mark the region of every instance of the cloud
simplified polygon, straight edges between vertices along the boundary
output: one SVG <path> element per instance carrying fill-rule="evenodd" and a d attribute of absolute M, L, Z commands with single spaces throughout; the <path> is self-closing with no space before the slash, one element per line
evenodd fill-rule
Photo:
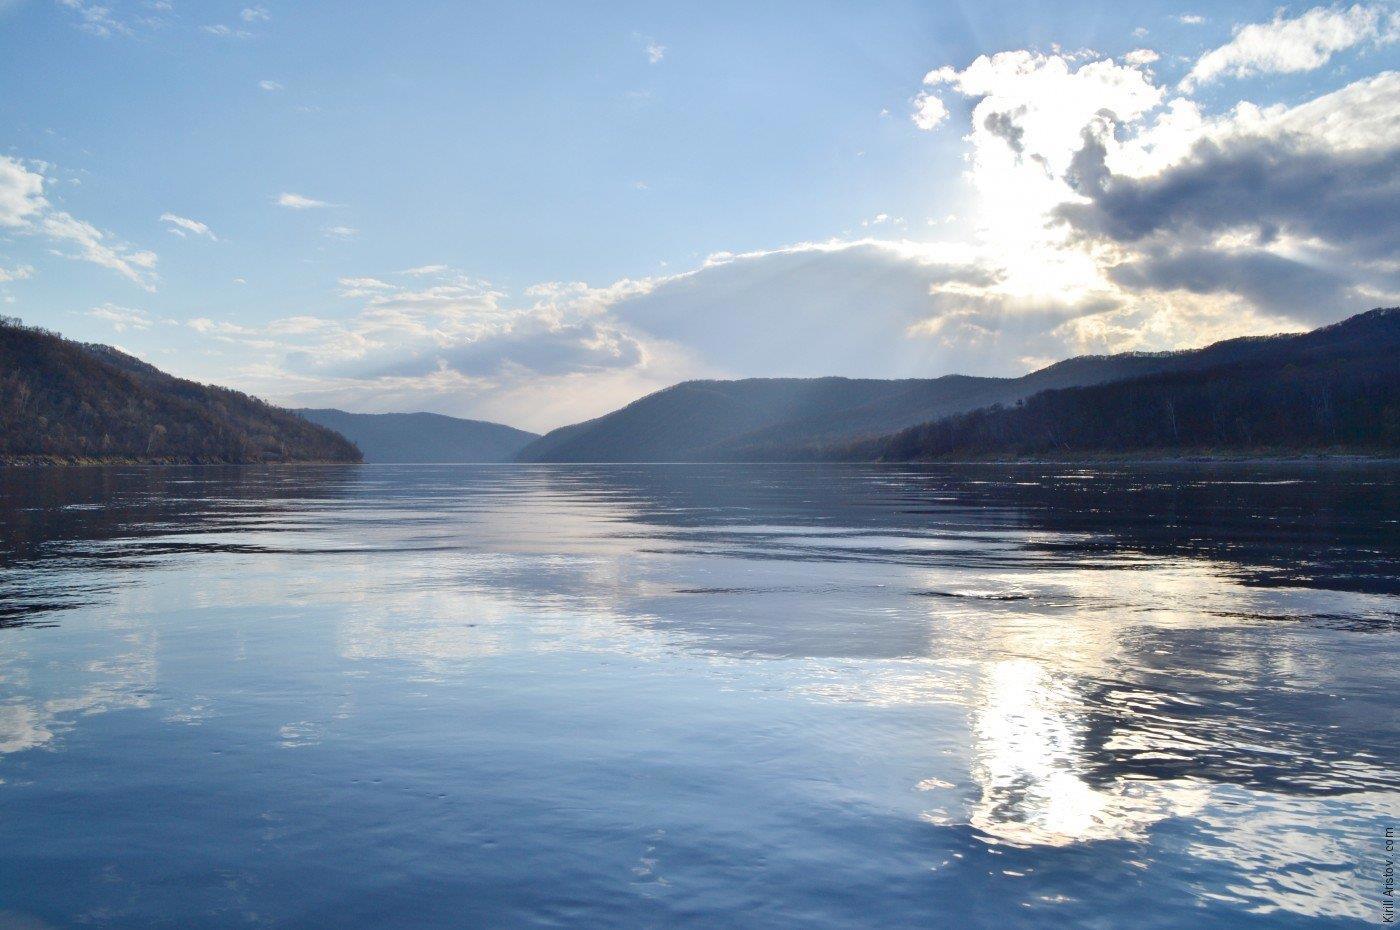
<path fill-rule="evenodd" d="M 395 286 L 374 277 L 362 276 L 360 277 L 341 277 L 338 282 L 341 288 L 341 296 L 347 298 L 375 297 L 380 292 L 395 290 Z"/>
<path fill-rule="evenodd" d="M 341 296 L 362 301 L 362 309 L 348 318 L 334 319 L 303 315 L 256 327 L 201 318 L 188 325 L 208 337 L 260 352 L 263 358 L 253 372 L 269 394 L 302 402 L 312 398 L 362 403 L 391 396 L 419 409 L 450 397 L 456 410 L 491 407 L 508 394 L 533 405 L 536 420 L 558 414 L 540 406 L 539 391 L 557 392 L 565 382 L 577 389 L 577 377 L 631 371 L 614 381 L 662 386 L 659 380 L 647 380 L 648 354 L 641 341 L 602 312 L 608 298 L 583 286 L 543 285 L 526 291 L 524 305 L 507 306 L 503 295 L 482 282 L 458 275 L 426 287 L 365 276 L 342 278 Z M 599 412 L 620 398 L 600 393 L 593 402 Z"/>
<path fill-rule="evenodd" d="M 183 217 L 167 212 L 160 215 L 160 220 L 168 224 L 169 231 L 179 236 L 183 237 L 188 234 L 205 237 L 213 241 L 218 241 L 217 237 L 206 224 L 189 218 Z"/>
<path fill-rule="evenodd" d="M 1199 295 L 1232 294 L 1243 298 L 1252 306 L 1267 307 L 1295 319 L 1318 323 L 1335 319 L 1337 307 L 1351 305 L 1366 299 L 1363 293 L 1339 273 L 1259 249 L 1246 248 L 1229 250 L 1187 247 L 1159 252 L 1154 250 L 1113 267 L 1109 275 L 1117 283 L 1134 292 L 1147 290 L 1162 293 L 1185 291 Z"/>
<path fill-rule="evenodd" d="M 1065 205 L 1058 213 L 1083 232 L 1120 243 L 1137 243 L 1160 234 L 1205 241 L 1241 234 L 1265 246 L 1283 237 L 1354 250 L 1359 258 L 1381 258 L 1396 251 L 1400 226 L 1400 191 L 1396 184 L 1397 151 L 1336 151 L 1297 137 L 1243 136 L 1223 141 L 1203 140 L 1194 146 L 1188 159 L 1158 174 L 1141 179 L 1112 174 L 1105 169 L 1099 181 L 1087 188 L 1089 203 Z"/>
<path fill-rule="evenodd" d="M 224 321 L 215 321 L 211 319 L 202 317 L 189 320 L 186 325 L 197 332 L 205 334 L 219 334 L 229 336 L 253 336 L 257 334 L 257 330 Z"/>
<path fill-rule="evenodd" d="M 20 265 L 7 269 L 0 266 L 0 284 L 29 279 L 33 276 L 34 270 L 32 266 L 28 265 Z"/>
<path fill-rule="evenodd" d="M 278 205 L 291 209 L 300 210 L 329 207 L 329 203 L 304 196 L 300 194 L 288 192 L 283 192 L 278 197 L 276 201 Z"/>
<path fill-rule="evenodd" d="M 40 173 L 31 171 L 16 159 L 0 155 L 0 226 L 15 227 L 23 225 L 47 207 L 43 194 L 44 180 Z"/>
<path fill-rule="evenodd" d="M 270 13 L 265 7 L 259 6 L 245 7 L 241 10 L 240 17 L 246 23 L 263 22 L 270 20 Z"/>
<path fill-rule="evenodd" d="M 667 50 L 666 47 L 654 41 L 649 41 L 645 46 L 644 51 L 650 64 L 654 65 L 660 63 L 663 59 Z"/>
<path fill-rule="evenodd" d="M 148 329 L 152 325 L 152 321 L 144 311 L 125 307 L 110 303 L 105 303 L 88 311 L 88 316 L 110 323 L 117 332 L 123 332 L 129 329 L 140 330 Z"/>
<path fill-rule="evenodd" d="M 345 225 L 332 225 L 323 227 L 322 233 L 328 238 L 346 241 L 356 238 L 359 234 L 359 229 Z"/>
<path fill-rule="evenodd" d="M 271 80 L 261 80 L 258 85 L 263 91 L 271 93 L 279 92 L 284 89 L 284 85 L 279 82 Z"/>
<path fill-rule="evenodd" d="M 1001 288 L 1021 301 L 1039 295 L 1056 302 L 1080 302 L 1104 283 L 1090 257 L 1064 246 L 1065 233 L 1048 222 L 1054 208 L 1075 196 L 1066 178 L 1086 127 L 1110 122 L 1133 128 L 1162 101 L 1164 94 L 1144 68 L 1112 60 L 1015 50 L 977 58 L 965 68 L 940 67 L 924 77 L 925 87 L 942 88 L 973 100 L 968 168 L 964 175 L 976 203 L 973 236 L 1003 274 Z"/>
<path fill-rule="evenodd" d="M 1200 25 L 1206 23 L 1206 18 L 1200 14 L 1190 13 L 1183 13 L 1174 17 L 1177 22 L 1184 25 Z"/>
<path fill-rule="evenodd" d="M 1240 78 L 1263 74 L 1311 71 L 1325 65 L 1335 53 L 1360 45 L 1392 43 L 1400 39 L 1400 14 L 1380 6 L 1359 4 L 1348 8 L 1315 7 L 1294 18 L 1286 18 L 1280 11 L 1271 22 L 1251 24 L 1237 28 L 1231 41 L 1203 55 L 1180 83 L 1183 91 L 1226 76 Z"/>
<path fill-rule="evenodd" d="M 243 39 L 252 38 L 252 33 L 244 29 L 231 27 L 225 24 L 210 24 L 200 27 L 206 33 L 220 38 Z"/>
<path fill-rule="evenodd" d="M 25 234 L 45 236 L 56 246 L 76 248 L 76 252 L 71 253 L 59 250 L 58 254 L 83 260 L 111 269 L 147 290 L 153 290 L 155 277 L 152 271 L 157 259 L 155 253 L 130 247 L 92 225 L 52 206 L 44 195 L 44 176 L 18 160 L 7 156 L 0 156 L 0 226 Z"/>
<path fill-rule="evenodd" d="M 943 122 L 949 115 L 946 105 L 937 95 L 925 91 L 915 97 L 912 120 L 919 129 L 930 132 Z"/>
<path fill-rule="evenodd" d="M 402 270 L 400 274 L 411 276 L 429 276 L 442 274 L 450 270 L 448 266 L 443 264 L 430 264 Z"/>
<path fill-rule="evenodd" d="M 1387 72 L 1293 107 L 1240 104 L 1224 115 L 1209 118 L 1189 97 L 1170 98 L 1147 69 L 1153 55 L 1130 53 L 1120 63 L 1091 54 L 1042 54 L 1014 51 L 979 58 L 965 69 L 939 68 L 925 78 L 925 87 L 949 89 L 974 99 L 968 178 L 975 195 L 976 234 L 984 267 L 997 269 L 1000 278 L 991 287 L 959 289 L 967 305 L 922 329 L 943 332 L 962 314 L 986 318 L 979 304 L 1019 312 L 1058 305 L 1071 311 L 1051 332 L 1065 348 L 1098 344 L 1108 351 L 1188 340 L 1310 325 L 1400 298 L 1400 266 L 1393 258 L 1400 243 L 1400 194 L 1394 165 L 1400 164 L 1400 75 Z M 1030 339 L 1027 357 L 1055 341 Z"/>
<path fill-rule="evenodd" d="M 111 269 L 146 290 L 154 290 L 154 276 L 152 272 L 158 257 L 151 251 L 134 249 L 114 240 L 91 224 L 60 211 L 45 212 L 38 222 L 38 229 L 56 242 L 76 247 L 76 254 L 59 253 Z"/>
<path fill-rule="evenodd" d="M 1334 316 L 1352 300 L 1388 297 L 1400 292 L 1400 270 L 1393 258 L 1400 250 L 1400 190 L 1395 166 L 1400 163 L 1400 122 L 1394 118 L 1400 99 L 1400 74 L 1391 72 L 1358 82 L 1295 107 L 1256 108 L 1242 105 L 1227 117 L 1198 125 L 1193 142 L 1171 161 L 1132 172 L 1133 158 L 1123 159 L 1115 171 L 1103 140 L 1087 138 L 1079 157 L 1082 199 L 1059 206 L 1054 213 L 1080 236 L 1137 255 L 1118 275 L 1156 287 L 1174 279 L 1199 293 L 1212 278 L 1222 283 L 1220 289 L 1249 296 L 1258 304 L 1287 310 L 1310 322 Z M 1188 277 L 1184 263 L 1188 258 L 1202 263 L 1200 274 Z M 1299 290 L 1291 296 L 1278 285 L 1289 280 Z M 1244 282 L 1242 276 L 1260 278 L 1254 284 Z"/>
<path fill-rule="evenodd" d="M 498 376 L 513 370 L 535 375 L 554 376 L 610 368 L 630 368 L 640 363 L 643 356 L 642 344 L 625 333 L 586 322 L 551 325 L 537 319 L 517 321 L 499 332 L 483 337 L 449 345 L 427 348 L 384 363 L 371 361 L 363 373 L 371 377 L 420 377 L 439 372 L 453 372 L 470 377 Z"/>
<path fill-rule="evenodd" d="M 134 24 L 118 17 L 109 6 L 82 0 L 57 0 L 59 5 L 73 12 L 78 20 L 78 28 L 93 35 L 105 38 L 116 36 L 130 36 L 134 34 Z"/>
<path fill-rule="evenodd" d="M 938 371 L 954 365 L 953 347 L 931 334 L 936 321 L 976 306 L 995 314 L 999 299 L 984 291 L 997 283 L 999 272 L 979 256 L 964 249 L 870 239 L 799 244 L 781 249 L 713 257 L 697 270 L 641 282 L 606 302 L 607 314 L 646 344 L 667 343 L 674 355 L 690 357 L 694 367 L 740 376 L 908 376 Z M 1016 363 L 1014 357 L 998 356 L 1000 349 L 990 341 L 979 350 L 971 348 L 956 363 L 960 370 Z"/>

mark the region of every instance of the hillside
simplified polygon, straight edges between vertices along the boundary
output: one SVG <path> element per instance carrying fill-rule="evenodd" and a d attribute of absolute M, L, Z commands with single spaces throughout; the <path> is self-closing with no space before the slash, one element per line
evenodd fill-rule
<path fill-rule="evenodd" d="M 1045 391 L 1010 407 L 990 407 L 930 422 L 881 439 L 826 448 L 818 458 L 901 461 L 963 458 L 1150 453 L 1178 454 L 1217 453 L 1221 454 L 1344 452 L 1368 454 L 1400 454 L 1400 308 L 1375 310 L 1300 336 L 1234 341 L 1202 351 L 1197 358 L 1206 364 L 1101 385 Z"/>
<path fill-rule="evenodd" d="M 0 462 L 137 462 L 166 463 L 359 462 L 359 451 L 340 435 L 240 392 L 178 379 L 108 346 L 84 345 L 8 319 L 0 320 Z"/>
<path fill-rule="evenodd" d="M 1277 346 L 1307 335 L 1234 339 L 1197 350 L 1075 357 L 1014 379 L 952 375 L 931 379 L 885 380 L 833 378 L 682 382 L 597 419 L 555 430 L 523 449 L 520 461 L 720 461 L 800 459 L 830 455 L 832 450 L 946 417 L 996 405 L 1010 405 L 1047 390 L 1095 385 L 1166 372 L 1198 371 L 1268 355 Z"/>
<path fill-rule="evenodd" d="M 312 422 L 336 431 L 354 442 L 362 452 L 367 463 L 383 463 L 509 462 L 530 442 L 539 438 L 536 434 L 495 423 L 427 413 L 360 414 L 333 409 L 303 409 L 296 412 Z"/>

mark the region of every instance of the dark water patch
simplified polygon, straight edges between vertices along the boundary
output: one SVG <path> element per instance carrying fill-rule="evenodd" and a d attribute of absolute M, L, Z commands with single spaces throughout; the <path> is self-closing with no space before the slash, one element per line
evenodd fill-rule
<path fill-rule="evenodd" d="M 1035 595 L 1022 592 L 990 592 L 968 591 L 915 590 L 910 592 L 914 596 L 991 601 L 1022 601 L 1031 600 Z"/>

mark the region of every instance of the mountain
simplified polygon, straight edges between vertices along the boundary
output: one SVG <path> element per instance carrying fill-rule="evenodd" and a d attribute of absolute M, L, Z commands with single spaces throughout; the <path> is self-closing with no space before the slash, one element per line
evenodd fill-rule
<path fill-rule="evenodd" d="M 807 458 L 831 446 L 884 435 L 934 419 L 987 406 L 1012 403 L 1047 389 L 1107 382 L 1195 364 L 1192 352 L 1080 356 L 1014 379 L 952 375 L 931 379 L 882 380 L 841 378 L 713 380 L 685 382 L 647 396 L 619 410 L 590 421 L 557 429 L 521 450 L 520 461 L 720 461 Z"/>
<path fill-rule="evenodd" d="M 820 456 L 834 459 L 903 461 L 960 458 L 1140 453 L 1227 453 L 1231 454 L 1309 452 L 1400 453 L 1400 308 L 1377 309 L 1306 334 L 1224 342 L 1193 354 L 1187 367 L 1105 384 L 1044 391 L 1010 407 L 996 406 L 940 419 L 875 440 L 829 447 Z"/>
<path fill-rule="evenodd" d="M 367 462 L 384 463 L 508 462 L 539 435 L 499 424 L 429 413 L 360 414 L 333 409 L 301 409 L 296 412 L 312 422 L 334 430 L 349 438 L 361 449 Z"/>
<path fill-rule="evenodd" d="M 1075 357 L 1017 378 L 948 376 L 932 379 L 883 380 L 832 378 L 685 382 L 655 393 L 597 419 L 554 430 L 520 451 L 519 461 L 723 461 L 827 458 L 837 454 L 894 455 L 893 449 L 880 446 L 878 441 L 899 431 L 984 408 L 1013 405 L 1046 391 L 1088 387 L 1171 373 L 1182 374 L 1261 363 L 1310 348 L 1337 353 L 1362 350 L 1373 335 L 1362 314 L 1350 328 L 1346 323 L 1307 334 L 1239 338 L 1192 350 Z"/>
<path fill-rule="evenodd" d="M 0 318 L 0 462 L 137 462 L 166 463 L 359 462 L 360 453 L 345 437 L 240 392 L 178 379 L 109 346 L 80 344 L 9 318 Z"/>

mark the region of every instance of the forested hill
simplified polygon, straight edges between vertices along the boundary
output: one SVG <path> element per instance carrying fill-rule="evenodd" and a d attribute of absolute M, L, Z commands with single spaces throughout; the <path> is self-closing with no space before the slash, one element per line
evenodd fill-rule
<path fill-rule="evenodd" d="M 1094 386 L 1044 391 L 1011 406 L 995 406 L 936 420 L 880 439 L 824 448 L 816 458 L 898 461 L 1004 457 L 1041 457 L 1130 454 L 1139 455 L 1342 453 L 1400 455 L 1400 308 L 1378 309 L 1300 336 L 1231 341 L 1214 348 L 1215 363 Z"/>
<path fill-rule="evenodd" d="M 1198 349 L 1159 353 L 1132 353 L 1071 358 L 1015 379 L 953 375 L 930 379 L 888 380 L 833 378 L 685 382 L 655 393 L 597 419 L 552 431 L 520 452 L 521 461 L 704 461 L 793 460 L 847 456 L 921 454 L 906 436 L 889 445 L 881 437 L 990 407 L 1010 408 L 1048 390 L 1089 387 L 1172 373 L 1180 377 L 1162 382 L 1189 385 L 1195 374 L 1235 366 L 1267 376 L 1267 366 L 1282 357 L 1307 358 L 1309 352 L 1322 352 L 1331 358 L 1366 352 L 1387 318 L 1383 310 L 1309 333 L 1233 339 Z M 1113 449 L 1108 436 L 1083 441 Z M 1030 440 L 1025 433 L 1028 447 L 1041 448 L 1049 439 Z M 1031 409 L 1043 412 L 1048 401 L 1042 398 Z M 980 413 L 962 423 L 981 422 L 988 414 Z M 1108 391 L 1078 397 L 1120 396 Z M 1134 443 L 1146 442 L 1147 434 L 1135 434 Z M 1205 442 L 1212 438 L 1203 434 L 1192 441 Z M 998 424 L 1017 418 L 1006 413 Z"/>
<path fill-rule="evenodd" d="M 341 435 L 240 392 L 178 379 L 111 347 L 76 343 L 47 331 L 23 326 L 18 320 L 0 317 L 0 462 L 136 462 L 167 463 L 358 462 L 360 451 Z"/>
<path fill-rule="evenodd" d="M 1172 355 L 1126 355 L 1075 359 L 1016 379 L 951 375 L 931 379 L 757 378 L 732 381 L 691 381 L 672 386 L 594 420 L 557 429 L 521 450 L 520 461 L 712 461 L 779 460 L 802 456 L 813 446 L 887 434 L 937 417 L 1019 399 L 1049 387 L 1094 383 L 1160 369 L 1175 363 Z"/>
<path fill-rule="evenodd" d="M 526 445 L 539 437 L 535 434 L 497 423 L 459 418 L 431 413 L 404 413 L 362 414 L 333 409 L 303 409 L 296 411 L 309 420 L 341 433 L 355 443 L 363 453 L 366 462 L 381 463 L 509 462 Z"/>

